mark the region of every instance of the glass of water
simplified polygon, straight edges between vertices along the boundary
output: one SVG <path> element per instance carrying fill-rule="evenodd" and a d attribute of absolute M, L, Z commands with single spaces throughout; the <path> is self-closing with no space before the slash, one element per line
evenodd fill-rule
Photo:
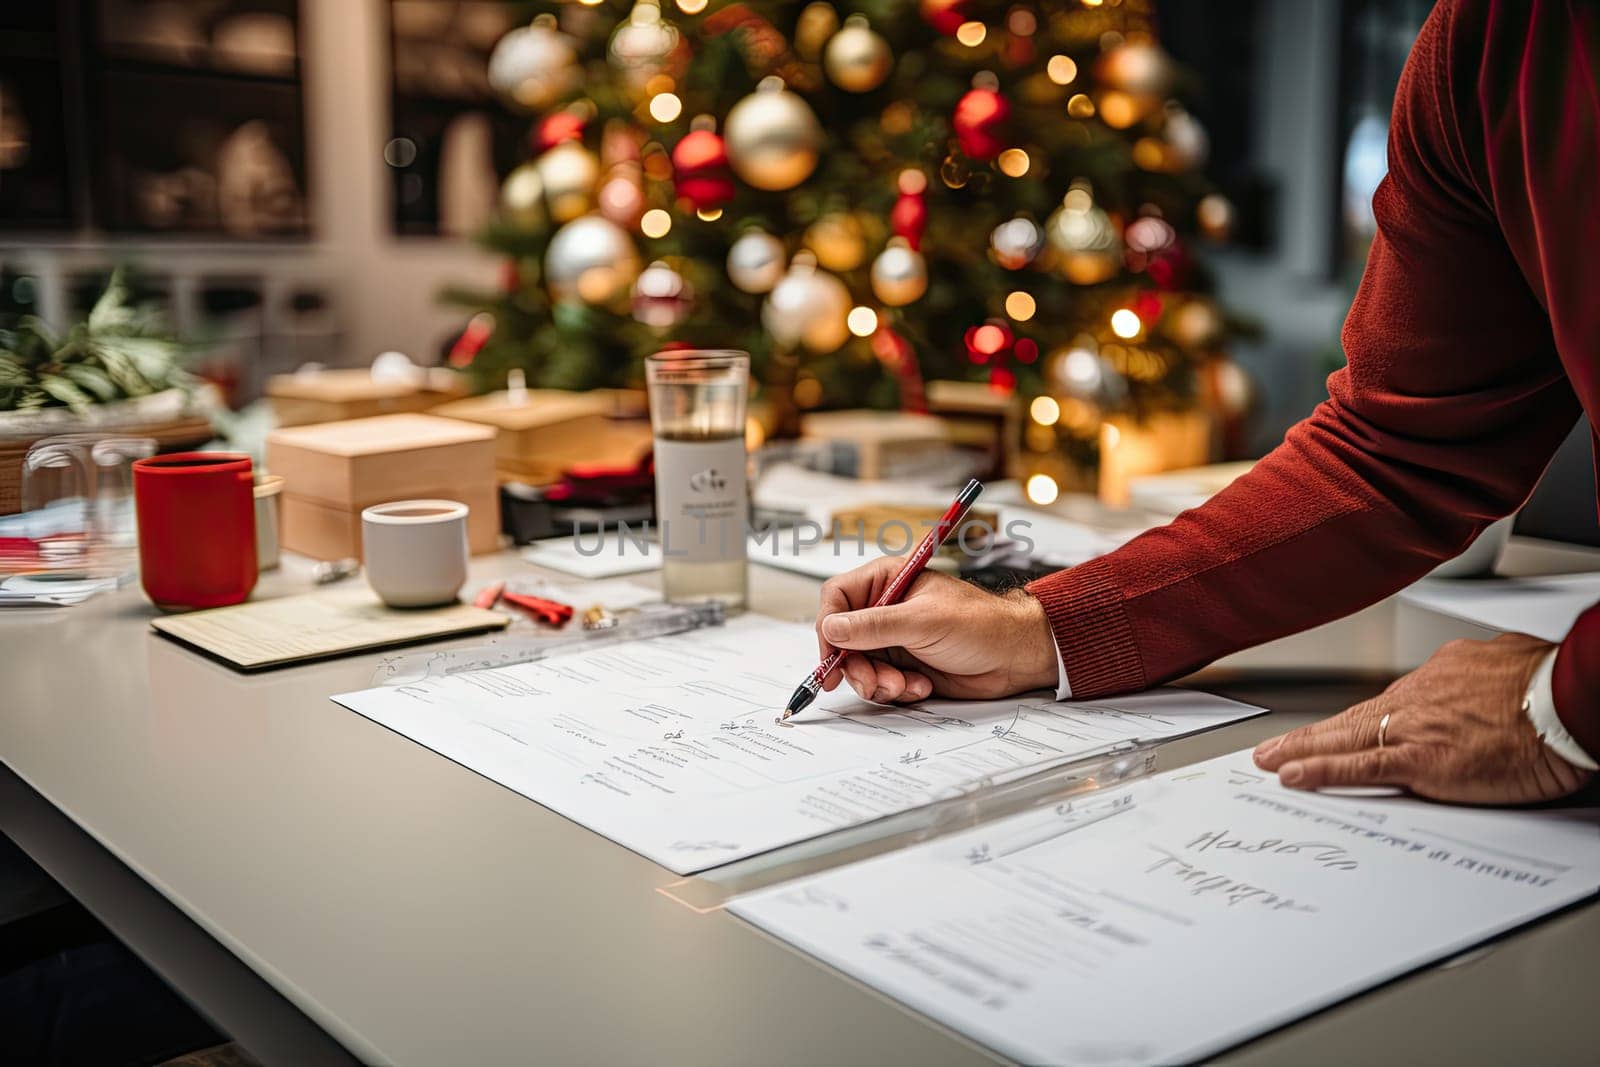
<path fill-rule="evenodd" d="M 656 353 L 645 360 L 654 443 L 657 526 L 663 558 L 663 595 L 671 602 L 715 600 L 730 608 L 743 607 L 747 593 L 746 530 L 748 514 L 745 427 L 749 380 L 749 354 L 731 350 L 681 350 Z"/>

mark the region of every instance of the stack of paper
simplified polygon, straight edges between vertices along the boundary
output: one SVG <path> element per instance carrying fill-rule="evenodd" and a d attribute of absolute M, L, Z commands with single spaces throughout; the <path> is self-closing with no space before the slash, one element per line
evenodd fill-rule
<path fill-rule="evenodd" d="M 1403 602 L 1502 632 L 1526 633 L 1554 643 L 1562 640 L 1582 612 L 1600 601 L 1600 572 L 1508 579 L 1423 579 L 1399 594 Z"/>

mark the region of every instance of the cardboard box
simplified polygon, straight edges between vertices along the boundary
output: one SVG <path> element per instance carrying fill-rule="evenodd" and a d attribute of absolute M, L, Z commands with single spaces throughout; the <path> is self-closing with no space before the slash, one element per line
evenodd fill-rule
<path fill-rule="evenodd" d="M 984 478 L 1018 477 L 1021 473 L 1022 403 L 1018 395 L 998 393 L 986 384 L 962 381 L 934 380 L 926 383 L 925 396 L 929 412 L 941 418 L 948 429 L 952 443 L 978 452 L 986 457 L 986 466 L 978 475 Z"/>
<path fill-rule="evenodd" d="M 399 414 L 273 430 L 267 439 L 266 468 L 286 479 L 281 502 L 281 547 L 322 560 L 361 556 L 360 513 L 366 506 L 401 499 L 450 499 L 469 505 L 468 540 L 473 554 L 494 551 L 499 545 L 498 485 L 495 474 L 495 432 L 489 428 L 423 414 Z"/>
<path fill-rule="evenodd" d="M 530 388 L 516 393 L 502 391 L 452 402 L 435 409 L 432 414 L 495 428 L 496 434 L 496 466 L 502 480 L 546 484 L 557 481 L 565 470 L 579 464 L 630 465 L 641 459 L 652 447 L 650 425 L 642 391 L 608 389 L 579 392 Z"/>
<path fill-rule="evenodd" d="M 949 444 L 949 430 L 942 420 L 928 415 L 903 412 L 864 410 L 846 410 L 807 414 L 801 422 L 802 439 L 827 441 L 848 450 L 852 477 L 868 480 L 893 480 L 924 464 L 928 456 Z"/>
<path fill-rule="evenodd" d="M 287 427 L 370 417 L 384 414 L 421 412 L 466 395 L 467 388 L 460 375 L 447 369 L 433 368 L 418 382 L 374 381 L 368 369 L 357 368 L 275 375 L 268 380 L 267 388 L 277 425 Z"/>

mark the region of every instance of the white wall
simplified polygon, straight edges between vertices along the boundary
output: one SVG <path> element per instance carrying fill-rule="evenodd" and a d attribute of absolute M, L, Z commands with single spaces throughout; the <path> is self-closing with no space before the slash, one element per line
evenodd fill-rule
<path fill-rule="evenodd" d="M 497 261 L 465 241 L 446 238 L 395 238 L 390 231 L 390 187 L 382 155 L 390 123 L 388 48 L 382 0 L 304 0 L 302 43 L 306 60 L 307 138 L 312 169 L 308 179 L 316 223 L 321 269 L 338 279 L 344 293 L 351 358 L 362 363 L 379 351 L 394 348 L 431 360 L 442 338 L 461 324 L 461 312 L 438 306 L 436 293 L 448 281 L 489 286 L 497 276 Z"/>

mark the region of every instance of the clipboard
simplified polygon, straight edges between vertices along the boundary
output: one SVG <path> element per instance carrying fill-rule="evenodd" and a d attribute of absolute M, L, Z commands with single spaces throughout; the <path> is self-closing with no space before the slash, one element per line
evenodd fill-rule
<path fill-rule="evenodd" d="M 350 589 L 302 594 L 157 618 L 152 621 L 154 631 L 244 672 L 254 672 L 432 640 L 502 629 L 512 621 L 507 615 L 459 603 L 424 609 L 395 609 L 387 607 L 368 589 Z"/>

